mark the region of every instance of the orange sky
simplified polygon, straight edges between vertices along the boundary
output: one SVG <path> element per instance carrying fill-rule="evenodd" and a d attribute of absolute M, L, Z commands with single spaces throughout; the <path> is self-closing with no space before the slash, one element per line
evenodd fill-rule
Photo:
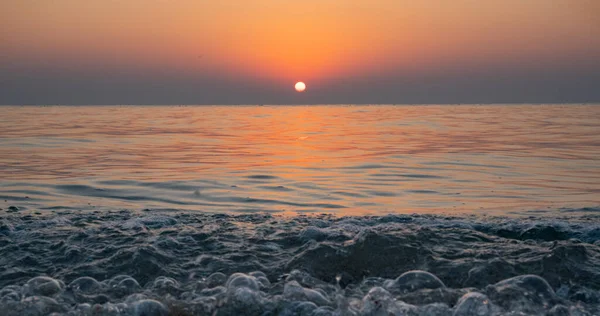
<path fill-rule="evenodd" d="M 392 68 L 412 70 L 447 63 L 467 60 L 490 64 L 539 58 L 551 61 L 574 55 L 600 53 L 600 36 L 594 37 L 600 31 L 600 19 L 590 11 L 600 8 L 594 1 L 547 0 L 489 1 L 462 0 L 414 1 L 388 0 L 362 1 L 322 0 L 288 1 L 272 0 L 234 1 L 86 0 L 63 0 L 49 1 L 20 0 L 2 2 L 2 45 L 9 58 L 38 60 L 42 58 L 65 62 L 82 63 L 100 67 L 107 64 L 160 67 L 167 66 L 189 71 L 247 72 L 273 78 L 316 78 L 346 73 L 366 72 Z"/>
<path fill-rule="evenodd" d="M 0 3 L 0 40 L 4 64 L 43 68 L 59 68 L 83 73 L 113 70 L 126 71 L 149 70 L 182 75 L 208 75 L 223 78 L 249 78 L 271 83 L 303 80 L 311 83 L 331 81 L 335 78 L 423 74 L 467 68 L 471 69 L 569 67 L 598 66 L 600 53 L 600 6 L 596 0 L 488 0 L 433 0 L 429 1 L 387 0 L 354 1 L 340 0 L 306 0 L 302 1 L 256 0 L 203 1 L 193 0 L 84 0 L 5 0 Z"/>

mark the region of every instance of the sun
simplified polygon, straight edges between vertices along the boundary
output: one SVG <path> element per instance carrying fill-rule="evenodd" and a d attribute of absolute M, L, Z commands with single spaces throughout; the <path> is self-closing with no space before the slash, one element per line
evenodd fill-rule
<path fill-rule="evenodd" d="M 301 92 L 305 91 L 306 87 L 305 83 L 303 82 L 297 82 L 295 85 L 295 89 L 297 92 Z"/>

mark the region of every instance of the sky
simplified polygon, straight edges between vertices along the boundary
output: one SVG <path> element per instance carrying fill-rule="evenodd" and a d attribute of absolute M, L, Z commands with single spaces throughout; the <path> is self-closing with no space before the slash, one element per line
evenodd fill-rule
<path fill-rule="evenodd" d="M 0 4 L 0 104 L 347 104 L 370 103 L 402 104 L 423 103 L 533 103 L 600 102 L 600 0 L 422 0 L 298 0 L 294 1 L 268 0 L 126 0 L 2 0 Z M 307 90 L 301 93 L 294 91 L 296 81 L 306 82 Z"/>

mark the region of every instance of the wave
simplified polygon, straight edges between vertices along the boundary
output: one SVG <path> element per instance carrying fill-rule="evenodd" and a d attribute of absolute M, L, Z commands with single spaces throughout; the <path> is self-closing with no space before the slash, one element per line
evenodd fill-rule
<path fill-rule="evenodd" d="M 559 220 L 537 217 L 520 218 L 467 216 L 405 215 L 338 217 L 330 215 L 288 217 L 265 214 L 231 215 L 168 210 L 90 212 L 57 210 L 35 213 L 18 210 L 0 217 L 0 284 L 0 309 L 4 315 L 203 315 L 506 315 L 510 312 L 528 315 L 587 315 L 600 313 L 600 222 L 589 215 L 573 216 Z"/>

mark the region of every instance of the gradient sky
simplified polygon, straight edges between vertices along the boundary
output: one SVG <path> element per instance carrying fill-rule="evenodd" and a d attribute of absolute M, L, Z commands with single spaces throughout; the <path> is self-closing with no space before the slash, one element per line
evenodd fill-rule
<path fill-rule="evenodd" d="M 304 104 L 327 103 L 495 103 L 528 102 L 600 102 L 600 0 L 422 0 L 306 0 L 302 1 L 256 0 L 203 1 L 193 0 L 5 0 L 0 2 L 0 104 Z M 293 91 L 294 82 L 305 81 L 309 89 L 303 93 Z"/>

